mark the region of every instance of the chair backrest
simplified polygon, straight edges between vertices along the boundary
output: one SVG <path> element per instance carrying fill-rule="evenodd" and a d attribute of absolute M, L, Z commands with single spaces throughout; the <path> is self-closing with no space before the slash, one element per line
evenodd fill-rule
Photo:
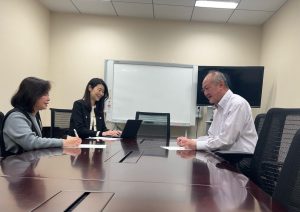
<path fill-rule="evenodd" d="M 255 182 L 266 192 L 271 195 L 272 195 L 278 179 L 282 166 L 284 162 L 293 138 L 297 131 L 300 127 L 300 109 L 295 109 L 273 108 L 268 111 L 266 115 L 264 123 L 261 130 L 251 163 L 250 168 L 250 178 Z"/>
<path fill-rule="evenodd" d="M 3 115 L 5 114 L 0 111 L 0 129 L 2 132 L 2 126 L 4 118 L 5 115 Z"/>
<path fill-rule="evenodd" d="M 266 113 L 261 113 L 263 114 L 258 114 L 255 119 L 254 124 L 255 122 L 255 126 L 258 136 L 260 136 L 260 134 L 264 121 L 265 121 Z"/>
<path fill-rule="evenodd" d="M 163 113 L 145 112 L 141 112 L 137 111 L 136 113 L 136 117 L 134 117 L 138 120 L 143 120 L 143 121 L 138 133 L 138 136 L 146 137 L 150 137 L 165 138 L 170 139 L 170 114 L 168 113 Z"/>
<path fill-rule="evenodd" d="M 299 129 L 294 137 L 285 161 L 276 187 L 273 194 L 273 198 L 284 206 L 290 211 L 300 211 L 300 153 L 300 131 Z"/>
<path fill-rule="evenodd" d="M 3 130 L 3 121 L 5 116 L 4 115 L 0 110 L 0 137 L 1 135 L 0 140 L 0 150 L 1 148 L 0 154 L 0 158 L 2 154 L 1 155 L 2 149 L 3 145 L 4 146 L 3 142 L 4 144 L 2 132 Z"/>
<path fill-rule="evenodd" d="M 51 112 L 51 125 L 50 136 L 54 138 L 61 138 L 68 134 L 70 124 L 70 120 L 72 112 L 72 110 L 70 109 L 62 109 L 50 108 Z"/>

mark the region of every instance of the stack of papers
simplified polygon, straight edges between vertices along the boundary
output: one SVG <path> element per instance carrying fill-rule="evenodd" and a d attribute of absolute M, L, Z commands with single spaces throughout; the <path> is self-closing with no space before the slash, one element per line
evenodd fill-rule
<path fill-rule="evenodd" d="M 80 144 L 78 148 L 106 148 L 106 145 L 92 144 Z"/>
<path fill-rule="evenodd" d="M 106 148 L 106 145 L 94 144 L 80 144 L 79 146 L 75 147 L 63 147 L 66 148 L 102 148 L 100 149 Z"/>
<path fill-rule="evenodd" d="M 117 138 L 107 137 L 90 137 L 87 139 L 100 140 L 105 140 L 110 141 L 121 140 L 121 138 Z"/>
<path fill-rule="evenodd" d="M 168 150 L 191 150 L 189 149 L 185 149 L 184 147 L 176 146 L 162 146 L 160 147 Z"/>

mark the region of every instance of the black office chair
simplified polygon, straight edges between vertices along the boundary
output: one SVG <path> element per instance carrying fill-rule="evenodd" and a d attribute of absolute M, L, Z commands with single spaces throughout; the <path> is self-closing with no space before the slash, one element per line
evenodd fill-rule
<path fill-rule="evenodd" d="M 259 138 L 261 130 L 264 122 L 265 121 L 266 113 L 261 113 L 263 114 L 258 114 L 256 117 L 254 122 L 255 126 L 258 136 Z"/>
<path fill-rule="evenodd" d="M 0 158 L 2 157 L 1 154 L 2 156 L 1 152 L 5 150 L 2 150 L 3 146 L 4 148 L 3 134 L 2 136 L 3 126 L 4 115 L 0 110 L 0 137 L 1 135 L 0 140 L 0 151 L 1 149 L 0 154 Z M 1 162 L 1 158 L 0 160 Z"/>
<path fill-rule="evenodd" d="M 242 159 L 238 162 L 238 168 L 241 172 L 247 176 L 249 176 L 251 171 L 250 168 L 252 157 L 253 156 L 249 156 Z M 260 137 L 260 133 L 266 116 L 266 113 L 262 113 L 257 115 L 254 122 L 258 137 Z"/>
<path fill-rule="evenodd" d="M 293 138 L 297 131 L 300 127 L 300 109 L 293 109 L 273 108 L 268 111 L 266 115 L 264 123 L 261 130 L 251 163 L 249 177 L 264 190 L 268 194 L 272 195 L 278 179 L 282 166 L 284 162 Z"/>
<path fill-rule="evenodd" d="M 3 115 L 5 114 L 0 111 L 0 128 L 2 131 L 2 125 L 4 118 L 5 115 Z"/>
<path fill-rule="evenodd" d="M 299 129 L 294 137 L 285 160 L 278 182 L 273 194 L 273 198 L 284 206 L 285 206 L 288 211 L 295 211 L 300 212 L 300 153 L 300 131 Z"/>
<path fill-rule="evenodd" d="M 168 113 L 163 113 L 145 112 L 141 112 L 137 111 L 135 119 L 138 120 L 143 120 L 143 121 L 138 133 L 138 136 L 143 137 L 164 138 L 168 140 L 170 139 L 170 114 Z"/>
<path fill-rule="evenodd" d="M 72 110 L 70 109 L 62 109 L 50 108 L 51 112 L 51 123 L 50 136 L 54 138 L 61 138 L 65 137 L 68 133 L 70 124 L 70 120 L 72 112 Z"/>

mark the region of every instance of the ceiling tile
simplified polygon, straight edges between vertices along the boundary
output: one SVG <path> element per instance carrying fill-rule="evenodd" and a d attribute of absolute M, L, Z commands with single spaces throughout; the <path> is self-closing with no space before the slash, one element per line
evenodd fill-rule
<path fill-rule="evenodd" d="M 91 14 L 104 15 L 116 15 L 116 14 L 111 2 L 107 1 L 91 0 L 72 0 L 81 13 Z"/>
<path fill-rule="evenodd" d="M 267 19 L 271 17 L 273 13 L 272 12 L 258 11 L 239 10 L 235 10 L 233 14 L 230 18 L 228 22 L 231 23 L 242 24 L 246 24 L 259 25 L 264 23 Z"/>
<path fill-rule="evenodd" d="M 112 2 L 119 2 L 134 3 L 145 3 L 152 4 L 152 0 L 112 0 Z"/>
<path fill-rule="evenodd" d="M 192 21 L 199 21 L 225 23 L 227 22 L 231 23 L 246 24 L 259 25 L 263 23 L 288 0 L 230 0 L 233 1 L 240 1 L 240 3 L 235 11 L 228 9 L 198 8 L 199 7 L 194 8 L 195 0 L 40 0 L 49 10 L 59 12 L 67 12 L 102 15 L 111 15 L 126 16 L 140 18 L 151 18 L 155 17 L 157 19 L 183 20 L 190 21 L 190 17 L 192 12 Z M 222 2 L 226 0 L 218 0 Z"/>
<path fill-rule="evenodd" d="M 178 6 L 160 5 L 154 5 L 154 16 L 156 19 L 160 19 L 179 20 L 184 20 L 189 21 L 191 18 L 193 7 Z"/>
<path fill-rule="evenodd" d="M 70 0 L 40 0 L 49 10 L 59 12 L 66 12 L 79 13 L 79 12 Z"/>
<path fill-rule="evenodd" d="M 229 18 L 233 12 L 233 10 L 231 9 L 221 9 L 203 8 L 197 8 L 197 6 L 194 10 L 193 14 L 192 21 L 198 21 L 213 22 L 226 23 Z"/>
<path fill-rule="evenodd" d="M 118 15 L 121 16 L 137 17 L 146 18 L 153 18 L 153 9 L 152 4 L 147 4 L 129 3 L 117 2 L 113 2 L 113 4 L 115 8 Z"/>
<path fill-rule="evenodd" d="M 153 0 L 153 3 L 156 4 L 172 5 L 187 6 L 192 6 L 192 8 L 195 4 L 195 0 Z"/>
<path fill-rule="evenodd" d="M 241 0 L 237 8 L 237 9 L 254 10 L 271 11 L 276 11 L 288 0 Z"/>

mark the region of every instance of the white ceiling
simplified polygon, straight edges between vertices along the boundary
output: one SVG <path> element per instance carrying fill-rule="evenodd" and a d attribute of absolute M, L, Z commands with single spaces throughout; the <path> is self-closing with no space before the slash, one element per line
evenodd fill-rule
<path fill-rule="evenodd" d="M 262 24 L 270 18 L 287 0 L 232 0 L 240 3 L 236 9 L 223 9 L 201 8 L 194 7 L 195 3 L 195 0 L 40 0 L 49 10 L 57 12 L 63 12 L 83 14 L 104 15 L 120 17 L 129 17 L 144 18 L 160 20 L 178 20 L 190 22 L 199 21 L 223 23 L 247 24 L 254 25 L 258 25 Z"/>

